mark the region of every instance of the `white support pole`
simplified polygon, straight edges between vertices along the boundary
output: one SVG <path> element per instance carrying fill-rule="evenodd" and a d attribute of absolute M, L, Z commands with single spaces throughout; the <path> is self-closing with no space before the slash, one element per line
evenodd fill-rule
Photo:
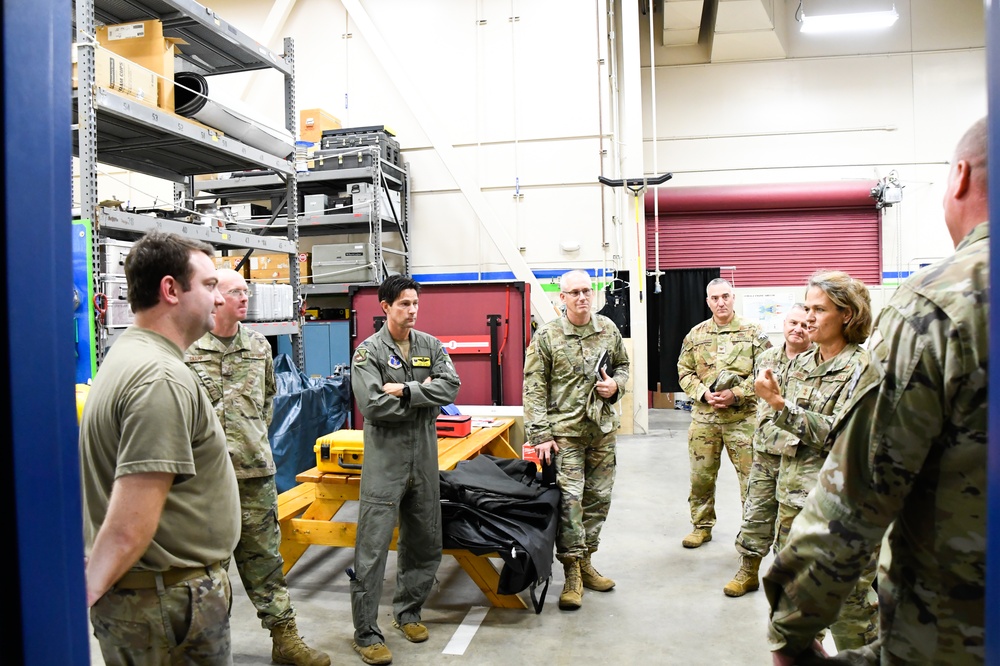
<path fill-rule="evenodd" d="M 629 194 L 621 198 L 626 209 L 621 215 L 624 238 L 623 255 L 626 259 L 623 267 L 629 271 L 630 293 L 630 325 L 633 351 L 631 367 L 634 394 L 633 419 L 636 434 L 648 434 L 647 307 L 646 300 L 650 297 L 645 288 L 646 270 L 644 197 Z M 622 160 L 622 178 L 633 179 L 644 175 L 640 45 L 638 4 L 632 0 L 615 0 L 620 52 L 620 65 L 618 69 L 620 136 Z"/>
<path fill-rule="evenodd" d="M 479 221 L 518 280 L 527 283 L 530 287 L 532 309 L 541 324 L 557 319 L 560 315 L 543 290 L 541 285 L 524 260 L 515 244 L 503 229 L 498 218 L 483 194 L 472 172 L 462 167 L 447 132 L 434 113 L 424 101 L 417 86 L 404 69 L 361 4 L 360 0 L 342 0 L 344 6 L 379 62 L 427 136 L 436 152 L 468 201 Z"/>

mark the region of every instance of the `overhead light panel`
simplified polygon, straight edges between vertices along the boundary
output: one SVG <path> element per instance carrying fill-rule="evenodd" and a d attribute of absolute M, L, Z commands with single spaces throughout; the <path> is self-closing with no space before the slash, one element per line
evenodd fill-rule
<path fill-rule="evenodd" d="M 844 32 L 858 32 L 885 29 L 895 24 L 899 17 L 894 4 L 885 9 L 876 9 L 865 11 L 849 11 L 848 3 L 837 3 L 842 11 L 817 9 L 815 3 L 800 2 L 796 17 L 801 24 L 800 32 L 814 34 Z"/>

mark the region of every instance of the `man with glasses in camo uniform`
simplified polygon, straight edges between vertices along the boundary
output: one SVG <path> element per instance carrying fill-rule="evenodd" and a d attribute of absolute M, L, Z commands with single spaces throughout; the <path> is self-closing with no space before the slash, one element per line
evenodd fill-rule
<path fill-rule="evenodd" d="M 263 335 L 241 325 L 247 314 L 250 291 L 243 276 L 230 268 L 217 271 L 219 289 L 226 303 L 217 309 L 214 328 L 194 343 L 186 352 L 185 360 L 209 396 L 224 430 L 239 489 L 242 524 L 241 536 L 233 554 L 240 577 L 264 627 L 270 631 L 272 639 L 272 659 L 275 663 L 302 666 L 330 666 L 330 657 L 306 645 L 299 634 L 282 569 L 283 561 L 279 551 L 281 537 L 277 517 L 277 494 L 274 476 L 276 472 L 268 437 L 274 395 L 276 391 L 271 347 Z"/>
<path fill-rule="evenodd" d="M 565 316 L 540 328 L 532 340 L 526 354 L 523 396 L 526 438 L 535 449 L 540 460 L 555 463 L 557 484 L 561 492 L 560 513 L 556 539 L 557 557 L 564 565 L 565 585 L 559 600 L 560 610 L 575 610 L 581 608 L 583 587 L 599 591 L 609 591 L 615 584 L 613 580 L 602 575 L 591 565 L 591 554 L 597 550 L 601 531 L 609 510 L 616 465 L 616 431 L 621 421 L 611 405 L 622 396 L 629 373 L 629 360 L 619 331 L 611 320 L 591 311 L 593 292 L 590 275 L 575 269 L 560 278 L 560 299 L 566 309 Z M 606 352 L 608 361 L 605 369 L 597 372 L 598 360 Z"/>

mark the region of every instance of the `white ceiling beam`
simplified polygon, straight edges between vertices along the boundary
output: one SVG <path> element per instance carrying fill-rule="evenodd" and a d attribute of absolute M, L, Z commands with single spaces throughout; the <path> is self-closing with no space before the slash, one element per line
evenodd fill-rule
<path fill-rule="evenodd" d="M 424 100 L 416 84 L 403 67 L 359 0 L 342 0 L 343 4 L 374 55 L 401 96 L 447 169 L 458 185 L 485 230 L 516 277 L 530 286 L 531 306 L 540 324 L 557 319 L 560 315 L 544 292 L 542 286 L 528 266 L 517 247 L 502 227 L 500 221 L 482 192 L 478 183 L 469 170 L 463 168 L 445 127 Z"/>

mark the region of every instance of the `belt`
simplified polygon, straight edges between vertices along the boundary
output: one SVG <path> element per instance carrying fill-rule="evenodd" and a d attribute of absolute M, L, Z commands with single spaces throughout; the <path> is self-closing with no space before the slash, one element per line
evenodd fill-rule
<path fill-rule="evenodd" d="M 203 567 L 185 568 L 172 568 L 162 572 L 150 571 L 131 571 L 127 573 L 112 586 L 118 589 L 157 589 L 159 579 L 163 587 L 169 587 L 192 579 L 209 575 L 214 572 L 221 570 L 221 563 L 217 562 Z"/>

